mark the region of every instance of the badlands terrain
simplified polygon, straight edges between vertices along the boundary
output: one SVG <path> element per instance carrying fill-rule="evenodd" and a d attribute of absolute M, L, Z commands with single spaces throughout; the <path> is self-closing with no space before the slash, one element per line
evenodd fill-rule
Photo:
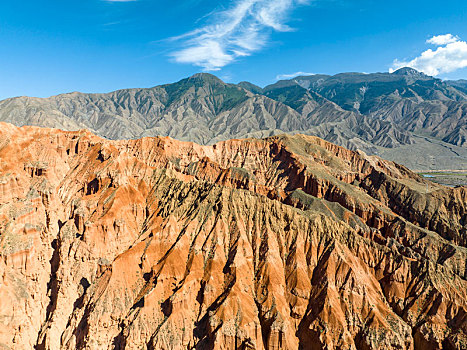
<path fill-rule="evenodd" d="M 453 349 L 467 349 L 467 187 L 445 187 L 426 180 L 404 166 L 358 151 L 348 150 L 317 137 L 299 134 L 228 140 L 206 145 L 160 137 L 113 141 L 84 130 L 70 131 L 0 123 L 0 349 Z M 91 122 L 94 130 L 113 132 L 105 137 L 139 137 L 156 124 L 141 125 L 133 101 L 140 99 L 145 110 L 163 108 L 146 97 L 162 90 L 126 91 L 103 96 L 74 94 L 43 100 L 21 98 L 4 102 L 18 118 L 27 115 L 39 124 L 54 120 L 54 116 L 72 130 Z M 291 108 L 268 97 L 232 87 L 244 94 L 244 108 L 254 110 L 268 122 L 297 129 Z M 427 139 L 461 148 L 465 124 L 447 133 L 432 127 Z M 178 119 L 177 110 L 189 121 L 200 105 L 190 102 L 190 110 L 178 105 L 167 116 Z M 132 126 L 119 128 L 117 113 L 102 119 L 97 110 L 115 108 Z M 225 138 L 243 128 L 225 125 L 222 118 L 217 120 Z M 166 122 L 166 126 L 199 138 L 196 130 Z M 345 116 L 365 116 L 324 101 Z M 384 145 L 394 139 L 409 142 L 411 136 L 394 132 Z M 287 119 L 265 117 L 287 109 Z M 44 102 L 56 111 L 48 115 L 40 108 Z M 61 119 L 60 109 L 71 113 L 69 119 Z M 201 143 L 217 142 L 218 135 L 213 135 Z M 86 115 L 80 106 L 81 102 L 89 107 Z"/>

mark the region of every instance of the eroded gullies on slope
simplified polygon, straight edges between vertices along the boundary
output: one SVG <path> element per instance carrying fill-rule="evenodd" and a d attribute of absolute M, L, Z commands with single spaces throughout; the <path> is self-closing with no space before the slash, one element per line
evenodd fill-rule
<path fill-rule="evenodd" d="M 452 189 L 428 182 L 399 165 L 338 147 L 317 138 L 302 135 L 227 141 L 208 147 L 161 137 L 124 141 L 106 141 L 87 132 L 66 132 L 2 124 L 0 203 L 2 260 L 0 258 L 1 298 L 13 302 L 0 305 L 6 326 L 0 332 L 0 343 L 42 348 L 121 347 L 175 348 L 196 346 L 204 348 L 322 348 L 325 344 L 339 348 L 464 348 L 466 343 L 467 263 L 465 208 L 467 195 L 465 188 Z"/>

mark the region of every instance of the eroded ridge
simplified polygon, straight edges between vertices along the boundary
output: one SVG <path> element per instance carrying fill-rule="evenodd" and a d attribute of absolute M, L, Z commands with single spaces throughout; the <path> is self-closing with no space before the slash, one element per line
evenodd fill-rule
<path fill-rule="evenodd" d="M 315 137 L 301 135 L 226 141 L 208 147 L 161 137 L 121 141 L 104 140 L 86 131 L 69 132 L 31 127 L 18 128 L 0 123 L 0 345 L 6 348 L 67 349 L 182 349 L 465 349 L 467 345 L 467 280 L 466 187 L 449 188 L 426 181 L 400 165 L 339 147 Z"/>

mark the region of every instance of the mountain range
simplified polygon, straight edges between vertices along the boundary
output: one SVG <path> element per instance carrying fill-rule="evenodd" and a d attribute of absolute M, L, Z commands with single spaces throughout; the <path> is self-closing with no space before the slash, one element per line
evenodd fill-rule
<path fill-rule="evenodd" d="M 0 101 L 0 120 L 18 125 L 32 125 L 70 130 L 87 129 L 107 139 L 131 139 L 149 136 L 169 136 L 180 140 L 208 144 L 233 138 L 264 137 L 285 133 L 314 135 L 350 149 L 357 149 L 395 161 L 415 170 L 467 169 L 467 81 L 444 81 L 426 75 L 410 68 L 402 68 L 392 73 L 343 73 L 332 76 L 324 75 L 301 76 L 288 80 L 283 80 L 262 88 L 251 83 L 227 84 L 211 74 L 200 73 L 175 83 L 140 89 L 126 89 L 104 94 L 74 92 L 46 98 L 18 97 Z"/>
<path fill-rule="evenodd" d="M 333 349 L 465 350 L 467 346 L 467 187 L 451 188 L 432 183 L 401 165 L 332 144 L 317 137 L 297 134 L 224 141 L 208 146 L 161 137 L 114 141 L 103 139 L 86 130 L 72 132 L 0 123 L 0 349 L 276 349 Z M 287 108 L 272 99 L 220 84 L 222 88 L 240 91 L 239 99 L 262 101 L 270 110 Z M 220 97 L 205 103 L 214 111 L 231 110 L 232 101 Z M 95 99 L 97 107 L 105 107 L 100 97 Z M 180 96 L 176 102 L 186 106 Z"/>

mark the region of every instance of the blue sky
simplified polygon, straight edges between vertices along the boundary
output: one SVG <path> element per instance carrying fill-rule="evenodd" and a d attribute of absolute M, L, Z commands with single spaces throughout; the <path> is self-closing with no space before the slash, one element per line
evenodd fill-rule
<path fill-rule="evenodd" d="M 332 74 L 350 71 L 370 72 L 390 70 L 402 65 L 410 65 L 443 78 L 458 79 L 467 77 L 467 1 L 463 0 L 390 1 L 372 0 L 199 0 L 176 1 L 148 0 L 120 1 L 89 0 L 24 0 L 20 1 L 0 1 L 0 98 L 24 95 L 43 97 L 70 91 L 105 92 L 128 87 L 147 87 L 176 81 L 200 71 L 209 71 L 229 82 L 249 81 L 262 86 L 273 82 L 280 76 L 292 74 L 296 72 Z"/>

